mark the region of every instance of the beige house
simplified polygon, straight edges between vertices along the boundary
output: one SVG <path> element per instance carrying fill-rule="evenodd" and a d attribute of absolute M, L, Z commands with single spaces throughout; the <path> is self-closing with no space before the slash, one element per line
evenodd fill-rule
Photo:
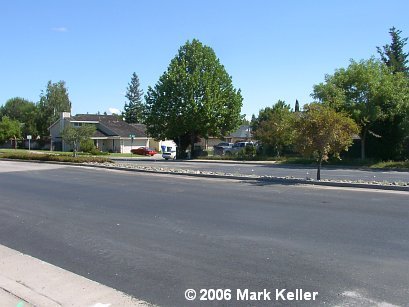
<path fill-rule="evenodd" d="M 80 114 L 73 116 L 68 112 L 62 112 L 59 120 L 49 127 L 53 151 L 54 150 L 70 151 L 71 150 L 70 146 L 63 141 L 61 137 L 61 133 L 66 125 L 71 125 L 75 127 L 79 127 L 85 124 L 92 124 L 96 126 L 95 134 L 91 137 L 95 145 L 99 150 L 104 152 L 125 153 L 130 153 L 131 149 L 145 146 L 149 148 L 151 139 L 147 136 L 145 124 L 128 124 L 114 115 Z"/>

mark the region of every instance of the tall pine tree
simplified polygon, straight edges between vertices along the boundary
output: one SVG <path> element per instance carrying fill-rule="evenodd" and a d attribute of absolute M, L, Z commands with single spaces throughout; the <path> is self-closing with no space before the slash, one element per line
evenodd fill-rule
<path fill-rule="evenodd" d="M 381 57 L 381 59 L 386 65 L 392 69 L 393 73 L 402 72 L 409 76 L 408 57 L 409 53 L 405 53 L 403 50 L 407 42 L 408 38 L 401 38 L 401 30 L 397 30 L 395 27 L 391 27 L 389 32 L 391 36 L 392 40 L 391 45 L 387 44 L 382 47 L 383 48 L 377 47 L 377 50 Z"/>
<path fill-rule="evenodd" d="M 142 100 L 143 92 L 140 88 L 139 78 L 134 71 L 132 76 L 131 81 L 128 85 L 126 94 L 125 96 L 128 100 L 124 107 L 124 111 L 122 114 L 124 118 L 127 123 L 143 123 L 144 114 L 145 106 Z"/>
<path fill-rule="evenodd" d="M 298 100 L 296 98 L 295 107 L 295 112 L 299 112 L 300 110 L 300 108 Z"/>

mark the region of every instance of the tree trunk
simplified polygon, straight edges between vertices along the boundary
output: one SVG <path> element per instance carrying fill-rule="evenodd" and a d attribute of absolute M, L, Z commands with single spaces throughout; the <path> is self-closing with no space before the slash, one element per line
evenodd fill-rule
<path fill-rule="evenodd" d="M 194 158 L 195 157 L 194 146 L 195 141 L 195 137 L 194 133 L 192 133 L 190 138 L 191 152 L 191 158 Z"/>
<path fill-rule="evenodd" d="M 321 171 L 322 159 L 322 155 L 319 156 L 317 171 L 317 180 L 319 181 L 321 178 Z"/>
<path fill-rule="evenodd" d="M 73 157 L 76 157 L 76 149 L 77 145 L 76 147 L 76 142 L 74 142 L 73 145 Z"/>
<path fill-rule="evenodd" d="M 366 157 L 365 152 L 365 147 L 367 131 L 368 130 L 367 127 L 364 127 L 361 135 L 361 160 L 365 160 Z"/>
<path fill-rule="evenodd" d="M 14 137 L 14 148 L 16 151 L 17 147 L 17 139 L 18 138 Z"/>

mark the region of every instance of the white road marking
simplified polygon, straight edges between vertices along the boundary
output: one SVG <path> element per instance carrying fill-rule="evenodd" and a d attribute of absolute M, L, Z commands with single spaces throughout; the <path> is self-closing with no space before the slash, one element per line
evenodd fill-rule
<path fill-rule="evenodd" d="M 339 305 L 335 305 L 338 306 L 344 306 L 342 307 L 350 306 L 365 306 L 384 307 L 397 307 L 399 306 L 395 305 L 385 302 L 380 302 L 368 297 L 367 297 L 360 293 L 356 291 L 346 291 L 342 293 L 342 295 L 344 297 L 344 301 Z"/>

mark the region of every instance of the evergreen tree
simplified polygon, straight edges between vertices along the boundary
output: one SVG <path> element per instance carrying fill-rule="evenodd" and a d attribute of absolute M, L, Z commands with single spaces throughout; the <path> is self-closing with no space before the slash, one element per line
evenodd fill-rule
<path fill-rule="evenodd" d="M 377 47 L 377 50 L 381 57 L 381 59 L 386 65 L 392 69 L 393 73 L 403 72 L 407 75 L 409 74 L 408 59 L 409 53 L 405 53 L 403 50 L 407 42 L 408 38 L 401 38 L 401 30 L 398 30 L 394 27 L 392 27 L 389 32 L 391 36 L 392 40 L 391 45 L 387 44 L 382 47 L 383 48 Z"/>
<path fill-rule="evenodd" d="M 300 110 L 300 108 L 298 100 L 296 98 L 295 108 L 295 112 L 299 112 Z"/>
<path fill-rule="evenodd" d="M 140 84 L 139 79 L 135 72 L 134 72 L 132 76 L 131 81 L 128 85 L 127 92 L 125 96 L 128 100 L 128 103 L 125 103 L 124 110 L 122 114 L 124 118 L 127 123 L 142 123 L 143 121 L 145 106 L 142 100 L 143 96 L 143 92 L 140 88 Z"/>

